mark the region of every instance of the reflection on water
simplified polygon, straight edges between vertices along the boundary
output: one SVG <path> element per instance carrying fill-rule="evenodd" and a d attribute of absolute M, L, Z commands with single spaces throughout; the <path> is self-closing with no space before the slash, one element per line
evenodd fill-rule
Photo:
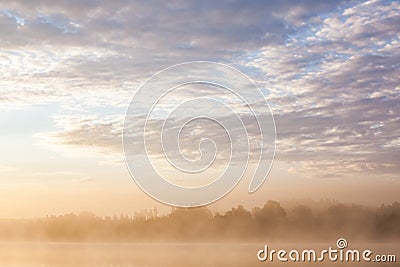
<path fill-rule="evenodd" d="M 0 243 L 0 266 L 15 267 L 62 267 L 66 266 L 83 267 L 89 266 L 120 267 L 126 267 L 130 266 L 141 267 L 153 266 L 178 267 L 217 266 L 221 267 L 248 266 L 322 266 L 363 266 L 367 263 L 333 263 L 328 261 L 323 264 L 319 263 L 295 263 L 259 262 L 256 255 L 257 251 L 262 248 L 264 244 L 173 244 L 169 243 L 149 244 L 129 244 L 55 243 Z M 382 244 L 378 245 L 362 244 L 358 248 L 372 249 L 375 253 L 388 253 L 397 254 L 399 250 L 398 244 Z M 309 244 L 305 245 L 293 244 L 272 244 L 275 249 L 323 249 L 330 245 L 322 244 Z M 369 263 L 368 266 L 396 266 L 396 263 Z"/>

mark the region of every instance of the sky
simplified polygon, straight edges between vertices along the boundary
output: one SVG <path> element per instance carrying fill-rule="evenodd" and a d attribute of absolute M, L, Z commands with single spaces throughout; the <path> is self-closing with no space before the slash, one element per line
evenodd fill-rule
<path fill-rule="evenodd" d="M 0 1 L 0 217 L 32 217 L 72 212 L 89 211 L 102 215 L 125 213 L 156 206 L 161 210 L 170 209 L 142 192 L 132 179 L 125 164 L 121 139 L 125 113 L 131 100 L 141 85 L 154 74 L 169 66 L 190 61 L 212 61 L 235 67 L 255 82 L 270 105 L 276 125 L 276 153 L 274 163 L 266 182 L 256 193 L 249 195 L 246 189 L 250 178 L 246 176 L 231 193 L 210 207 L 217 210 L 243 204 L 247 207 L 259 206 L 269 199 L 281 200 L 310 198 L 316 200 L 327 198 L 341 201 L 378 205 L 399 200 L 400 182 L 400 3 L 396 1 L 156 1 L 97 0 L 68 1 L 33 0 L 29 1 Z M 218 128 L 208 127 L 206 133 L 213 138 L 218 136 Z M 187 92 L 182 91 L 175 99 L 184 99 Z M 165 103 L 167 108 L 173 107 L 173 101 Z M 223 147 L 230 143 L 219 141 Z"/>

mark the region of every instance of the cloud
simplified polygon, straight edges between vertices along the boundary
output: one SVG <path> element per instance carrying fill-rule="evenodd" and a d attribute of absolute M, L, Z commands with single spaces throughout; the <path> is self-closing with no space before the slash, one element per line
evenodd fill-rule
<path fill-rule="evenodd" d="M 399 154 L 399 147 L 395 145 L 400 135 L 399 126 L 400 112 L 398 104 L 400 100 L 399 80 L 398 25 L 396 13 L 400 10 L 398 3 L 376 1 L 357 4 L 340 12 L 333 12 L 324 19 L 312 21 L 310 29 L 303 31 L 303 38 L 292 39 L 282 47 L 266 47 L 249 65 L 262 71 L 277 90 L 272 91 L 268 98 L 274 104 L 278 133 L 278 159 L 291 162 L 297 166 L 299 172 L 321 177 L 345 176 L 349 173 L 356 174 L 397 175 L 400 169 L 400 165 L 396 159 Z"/>
<path fill-rule="evenodd" d="M 247 4 L 240 1 L 171 1 L 137 2 L 92 0 L 84 1 L 60 1 L 37 0 L 33 1 L 9 1 L 0 3 L 0 35 L 8 37 L 0 39 L 0 90 L 0 106 L 6 107 L 53 101 L 57 101 L 63 107 L 54 120 L 59 129 L 40 134 L 49 142 L 66 147 L 93 147 L 102 153 L 121 153 L 120 140 L 124 111 L 137 87 L 152 74 L 172 64 L 193 60 L 213 60 L 237 66 L 256 81 L 262 88 L 275 113 L 278 137 L 278 160 L 293 164 L 292 170 L 302 174 L 311 173 L 321 177 L 340 177 L 349 173 L 398 175 L 400 167 L 396 160 L 399 154 L 400 93 L 399 66 L 400 59 L 399 20 L 400 4 L 395 1 L 356 1 L 352 2 L 330 1 L 253 1 Z M 207 134 L 219 141 L 218 129 L 210 127 Z M 194 142 L 194 135 L 185 139 L 189 144 Z M 222 141 L 224 152 L 227 144 Z M 179 99 L 187 97 L 183 92 Z"/>
<path fill-rule="evenodd" d="M 115 98 L 115 92 L 123 82 L 140 83 L 155 72 L 172 64 L 193 60 L 229 61 L 233 56 L 257 49 L 266 45 L 284 44 L 290 33 L 295 31 L 296 25 L 287 19 L 287 14 L 296 19 L 305 19 L 319 12 L 327 11 L 337 5 L 336 0 L 327 4 L 316 1 L 302 1 L 286 3 L 279 1 L 256 1 L 244 4 L 240 1 L 205 1 L 197 2 L 175 1 L 167 3 L 161 1 L 147 2 L 107 1 L 41 1 L 9 1 L 0 3 L 0 34 L 8 38 L 0 38 L 0 53 L 2 60 L 0 79 L 7 80 L 6 88 L 16 88 L 13 92 L 1 91 L 13 97 L 2 99 L 3 104 L 30 101 L 40 101 L 50 96 L 50 101 L 68 95 L 79 98 L 82 91 L 94 89 L 105 90 Z M 38 91 L 42 96 L 37 97 Z"/>
<path fill-rule="evenodd" d="M 24 21 L 20 32 L 14 31 L 18 36 L 22 37 L 26 27 L 29 33 L 25 38 L 28 43 L 41 40 L 47 43 L 65 41 L 67 36 L 73 42 L 80 41 L 82 45 L 96 40 L 96 45 L 127 44 L 151 48 L 171 50 L 182 50 L 199 47 L 203 52 L 207 52 L 253 48 L 262 44 L 281 42 L 292 29 L 290 29 L 291 21 L 286 18 L 290 17 L 294 20 L 305 20 L 318 12 L 324 12 L 336 6 L 339 2 L 320 3 L 319 1 L 255 1 L 245 4 L 240 1 L 203 1 L 197 2 L 175 1 L 167 3 L 163 1 L 139 1 L 131 2 L 114 0 L 112 4 L 108 1 L 60 1 L 56 2 L 46 1 L 33 1 L 28 4 L 23 1 L 10 1 L 1 5 L 3 10 L 6 10 L 10 21 L 18 25 L 18 19 Z M 41 38 L 45 34 L 46 40 Z"/>
<path fill-rule="evenodd" d="M 122 139 L 122 119 L 118 117 L 99 118 L 95 116 L 91 116 L 81 117 L 69 115 L 70 116 L 55 116 L 54 119 L 60 130 L 49 131 L 40 133 L 35 136 L 38 140 L 39 144 L 54 144 L 59 146 L 76 148 L 77 149 L 89 149 L 96 153 L 105 154 L 116 154 L 120 155 L 122 152 L 121 137 Z"/>

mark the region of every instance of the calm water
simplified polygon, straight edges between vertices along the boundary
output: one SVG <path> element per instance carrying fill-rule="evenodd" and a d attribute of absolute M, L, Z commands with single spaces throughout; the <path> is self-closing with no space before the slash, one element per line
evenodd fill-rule
<path fill-rule="evenodd" d="M 398 266 L 399 258 L 397 258 L 397 263 L 341 263 L 337 262 L 297 263 L 261 262 L 257 260 L 257 251 L 262 248 L 264 244 L 143 244 L 87 244 L 65 243 L 0 243 L 0 267 L 62 267 L 66 266 L 81 267 L 91 266 L 102 267 L 124 267 L 133 266 L 137 267 L 164 266 L 184 267 L 217 266 L 221 267 L 250 266 L 372 266 Z M 399 244 L 394 243 L 390 244 L 360 244 L 351 248 L 370 249 L 375 253 L 394 254 L 399 257 Z M 291 250 L 292 249 L 324 249 L 332 244 L 269 244 L 270 248 Z"/>

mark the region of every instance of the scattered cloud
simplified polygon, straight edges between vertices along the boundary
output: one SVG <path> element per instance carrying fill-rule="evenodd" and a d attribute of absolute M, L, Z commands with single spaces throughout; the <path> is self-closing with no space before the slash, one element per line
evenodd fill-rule
<path fill-rule="evenodd" d="M 9 108 L 46 102 L 57 102 L 62 108 L 53 117 L 55 129 L 36 135 L 47 143 L 65 147 L 90 147 L 101 154 L 121 154 L 121 134 L 125 109 L 138 86 L 152 74 L 172 64 L 194 60 L 211 60 L 230 64 L 241 69 L 259 84 L 274 111 L 278 137 L 277 160 L 292 164 L 291 172 L 320 177 L 341 177 L 350 174 L 398 175 L 400 170 L 399 158 L 400 122 L 400 80 L 399 75 L 400 63 L 400 4 L 396 1 L 253 1 L 249 4 L 238 1 L 181 1 L 129 2 L 120 0 L 112 1 L 60 1 L 37 0 L 33 1 L 9 1 L 0 3 L 0 77 L 0 107 Z M 229 148 L 217 129 L 210 126 L 204 134 L 221 142 L 223 152 Z M 198 135 L 188 135 L 182 140 L 189 145 L 194 143 Z M 196 157 L 197 146 L 191 150 Z M 184 99 L 188 95 L 182 94 L 179 98 Z M 155 141 L 161 136 L 154 134 Z"/>

